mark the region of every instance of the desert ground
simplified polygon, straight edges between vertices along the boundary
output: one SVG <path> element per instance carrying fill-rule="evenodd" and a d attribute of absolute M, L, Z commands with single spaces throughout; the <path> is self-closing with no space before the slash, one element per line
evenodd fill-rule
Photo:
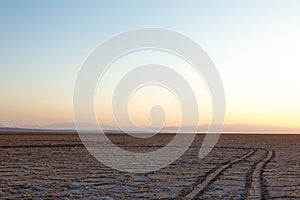
<path fill-rule="evenodd" d="M 0 133 L 0 199 L 300 199 L 300 135 L 282 134 L 273 135 L 269 134 L 222 134 L 215 148 L 202 160 L 197 157 L 204 135 L 198 135 L 189 149 L 181 158 L 167 167 L 154 172 L 142 174 L 134 174 L 118 171 L 110 168 L 97 161 L 85 148 L 76 134 L 11 134 Z M 130 151 L 139 152 L 152 151 L 165 145 L 175 136 L 171 134 L 163 134 L 147 139 L 134 139 L 130 137 L 118 134 L 112 134 L 108 137 L 117 145 Z"/>

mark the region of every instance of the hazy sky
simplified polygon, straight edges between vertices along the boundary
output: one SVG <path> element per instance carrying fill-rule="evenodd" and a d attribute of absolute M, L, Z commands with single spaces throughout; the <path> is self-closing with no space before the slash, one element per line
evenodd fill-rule
<path fill-rule="evenodd" d="M 104 40 L 123 31 L 144 27 L 158 27 L 171 29 L 186 35 L 200 44 L 214 61 L 222 77 L 227 99 L 227 106 L 226 123 L 243 123 L 276 125 L 296 127 L 300 125 L 300 78 L 300 1 L 296 0 L 282 1 L 284 0 L 218 1 L 141 1 L 135 0 L 127 1 L 22 1 L 7 0 L 0 2 L 0 90 L 1 94 L 0 107 L 0 124 L 11 125 L 47 124 L 72 121 L 72 98 L 75 80 L 81 65 L 93 49 Z"/>

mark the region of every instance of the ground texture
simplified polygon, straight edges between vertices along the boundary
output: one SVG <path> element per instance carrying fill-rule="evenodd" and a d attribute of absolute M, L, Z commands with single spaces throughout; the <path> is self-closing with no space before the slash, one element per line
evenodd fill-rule
<path fill-rule="evenodd" d="M 300 199 L 300 135 L 222 135 L 216 147 L 201 161 L 198 157 L 199 148 L 202 142 L 203 136 L 199 134 L 189 149 L 182 157 L 172 164 L 155 172 L 140 174 L 133 174 L 121 172 L 111 169 L 100 163 L 86 150 L 76 135 L 43 134 L 43 135 L 0 134 L 0 199 Z M 161 135 L 145 140 L 136 140 L 120 135 L 110 135 L 111 141 L 125 149 L 136 152 L 152 151 L 165 145 L 172 139 L 173 135 Z"/>

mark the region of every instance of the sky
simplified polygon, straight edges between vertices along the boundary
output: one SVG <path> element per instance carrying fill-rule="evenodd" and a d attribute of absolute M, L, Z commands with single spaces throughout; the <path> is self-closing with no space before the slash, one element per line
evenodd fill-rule
<path fill-rule="evenodd" d="M 156 27 L 174 30 L 187 36 L 198 43 L 208 54 L 214 62 L 221 76 L 225 90 L 226 98 L 226 124 L 245 123 L 296 127 L 300 126 L 300 78 L 300 1 L 296 0 L 283 1 L 279 0 L 271 0 L 185 1 L 166 0 L 140 1 L 136 0 L 128 1 L 57 1 L 25 1 L 5 0 L 0 2 L 0 90 L 1 94 L 0 107 L 0 124 L 9 126 L 32 125 L 43 125 L 55 123 L 73 122 L 72 101 L 75 81 L 82 64 L 91 52 L 102 42 L 121 32 L 144 27 Z M 140 91 L 144 98 L 134 97 L 130 106 L 146 107 L 142 109 L 131 108 L 133 118 L 139 124 L 143 125 L 148 123 L 145 109 L 150 105 L 142 104 L 148 93 Z M 178 112 L 172 105 L 177 101 L 167 93 L 161 92 L 164 100 L 169 103 L 172 118 L 168 121 L 168 125 L 176 125 Z M 203 115 L 201 123 L 209 123 L 209 103 L 205 99 L 203 107 Z M 108 124 L 112 123 L 112 119 L 106 119 Z"/>

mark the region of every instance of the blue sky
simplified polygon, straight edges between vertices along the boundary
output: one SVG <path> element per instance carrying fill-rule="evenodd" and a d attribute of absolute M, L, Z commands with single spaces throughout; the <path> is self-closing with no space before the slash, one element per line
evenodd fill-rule
<path fill-rule="evenodd" d="M 93 49 L 103 41 L 118 33 L 137 28 L 146 27 L 158 27 L 171 29 L 184 34 L 196 41 L 205 49 L 215 62 L 223 79 L 225 88 L 228 98 L 228 123 L 252 123 L 275 124 L 291 126 L 298 126 L 296 119 L 300 117 L 299 96 L 296 92 L 300 85 L 297 76 L 300 56 L 297 52 L 300 43 L 298 35 L 300 28 L 300 1 L 257 0 L 253 1 L 146 1 L 11 1 L 0 1 L 0 88 L 1 94 L 0 115 L 0 124 L 14 125 L 27 124 L 45 124 L 57 122 L 72 121 L 72 98 L 74 83 L 81 65 Z M 250 75 L 256 76 L 259 72 L 264 74 L 251 83 Z M 270 69 L 274 69 L 274 76 L 270 77 Z M 240 110 L 244 111 L 243 117 L 237 117 L 241 115 Z M 285 56 L 278 58 L 282 51 Z M 267 81 L 271 85 L 264 85 Z M 258 114 L 263 117 L 254 117 Z M 277 112 L 278 116 L 274 117 Z"/>

